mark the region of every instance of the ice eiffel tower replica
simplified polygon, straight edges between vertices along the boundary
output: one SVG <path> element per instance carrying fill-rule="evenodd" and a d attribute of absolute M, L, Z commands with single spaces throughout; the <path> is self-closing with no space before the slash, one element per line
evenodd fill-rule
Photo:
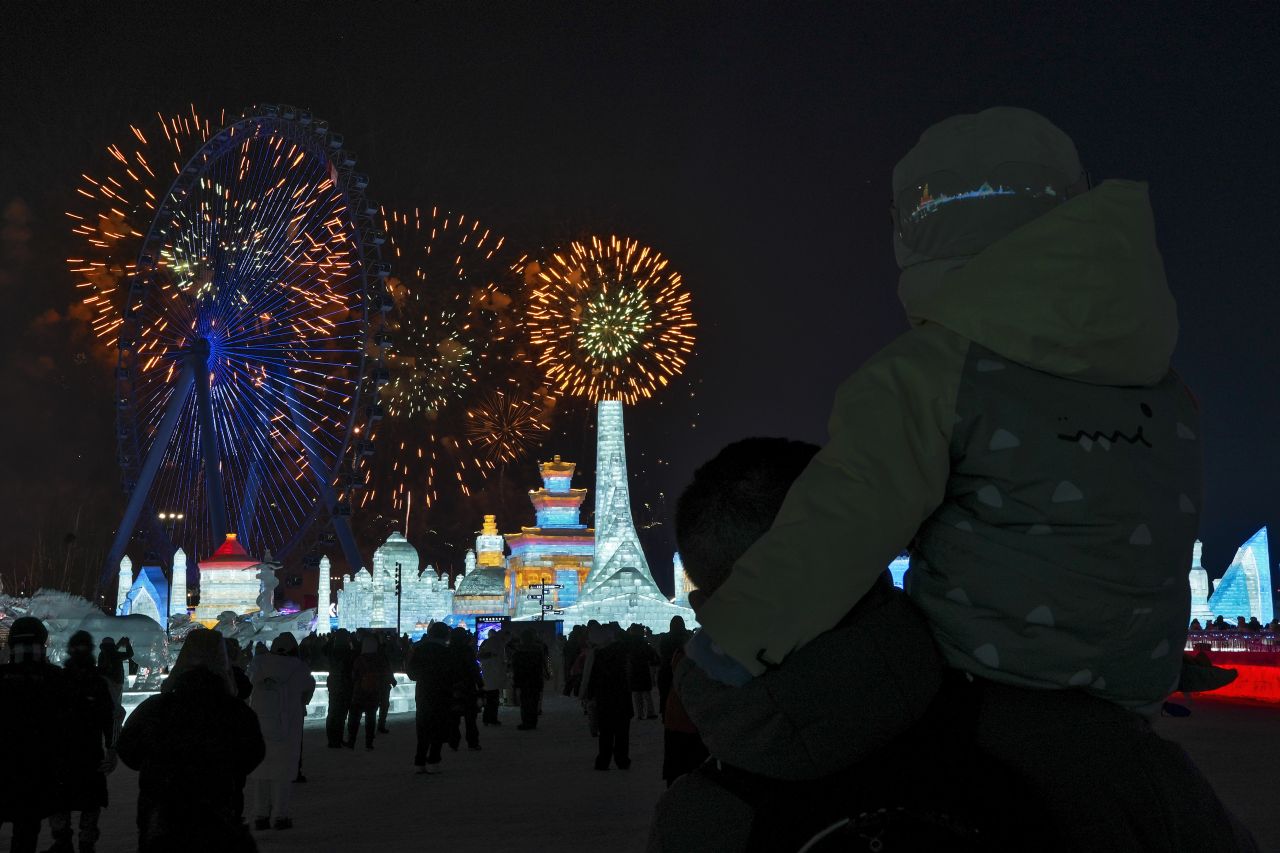
<path fill-rule="evenodd" d="M 666 632 L 672 616 L 681 615 L 690 628 L 695 625 L 692 609 L 669 602 L 654 580 L 633 523 L 629 492 L 622 401 L 606 400 L 598 403 L 595 515 L 595 550 L 592 568 L 583 583 L 577 603 L 564 611 L 565 628 L 594 619 L 602 623 L 617 622 L 624 628 L 634 623 L 646 624 L 656 633 Z"/>

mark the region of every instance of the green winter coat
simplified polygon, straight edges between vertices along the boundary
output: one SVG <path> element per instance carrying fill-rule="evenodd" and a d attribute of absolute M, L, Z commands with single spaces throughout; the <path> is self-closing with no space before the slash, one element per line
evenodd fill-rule
<path fill-rule="evenodd" d="M 793 486 L 770 532 L 750 548 L 698 617 L 722 649 L 757 674 L 837 623 L 899 552 L 912 551 L 906 590 L 924 611 L 949 665 L 1004 683 L 1041 688 L 1080 688 L 1146 714 L 1152 712 L 1176 685 L 1189 616 L 1188 570 L 1199 517 L 1201 468 L 1197 403 L 1168 366 L 1177 336 L 1176 308 L 1166 285 L 1145 184 L 1110 180 L 1007 235 L 965 263 L 929 264 L 903 272 L 900 293 L 914 327 L 870 360 L 840 388 L 830 423 L 830 441 Z"/>

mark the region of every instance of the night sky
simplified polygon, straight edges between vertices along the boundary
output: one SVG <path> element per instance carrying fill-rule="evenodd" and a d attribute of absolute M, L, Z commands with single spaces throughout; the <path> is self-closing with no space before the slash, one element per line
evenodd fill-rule
<path fill-rule="evenodd" d="M 1280 238 L 1276 18 L 1240 5 L 1204 5 L 1195 19 L 1144 8 L 1117 14 L 1106 4 L 957 4 L 950 13 L 904 4 L 695 4 L 666 14 L 614 4 L 536 5 L 236 3 L 120 4 L 7 4 L 0 20 L 0 262 L 5 464 L 0 480 L 0 566 L 7 587 L 24 584 L 35 554 L 72 576 L 85 573 L 118 519 L 121 503 L 113 437 L 112 380 L 74 309 L 75 295 L 64 261 L 73 247 L 64 213 L 79 173 L 99 171 L 106 147 L 157 111 L 240 109 L 263 102 L 304 105 L 344 134 L 371 179 L 371 197 L 399 208 L 439 205 L 476 214 L 530 249 L 595 232 L 629 234 L 667 254 L 693 294 L 699 345 L 686 380 L 662 399 L 630 410 L 635 498 L 659 582 L 670 583 L 670 511 L 693 468 L 729 441 L 757 433 L 820 440 L 836 384 L 907 326 L 898 302 L 888 212 L 890 169 L 925 127 L 949 115 L 1004 104 L 1039 110 L 1071 135 L 1093 176 L 1149 180 L 1170 284 L 1179 303 L 1182 331 L 1175 365 L 1202 399 L 1206 443 L 1205 565 L 1219 575 L 1240 543 L 1263 523 L 1280 530 L 1280 401 L 1276 240 Z M 589 462 L 590 440 L 567 417 L 544 450 Z M 532 464 L 509 475 L 534 485 Z"/>

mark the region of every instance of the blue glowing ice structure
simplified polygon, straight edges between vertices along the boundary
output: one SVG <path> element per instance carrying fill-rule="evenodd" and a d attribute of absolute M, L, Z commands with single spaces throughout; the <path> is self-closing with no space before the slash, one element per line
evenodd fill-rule
<path fill-rule="evenodd" d="M 1228 620 L 1255 617 L 1264 625 L 1274 620 L 1270 560 L 1267 528 L 1263 527 L 1239 548 L 1232 563 L 1222 578 L 1214 583 L 1213 592 L 1209 599 L 1209 608 L 1214 616 L 1221 616 Z"/>
<path fill-rule="evenodd" d="M 680 614 L 690 626 L 694 623 L 692 609 L 671 604 L 654 581 L 635 529 L 631 513 L 626 458 L 622 401 L 606 400 L 598 403 L 597 451 L 595 509 L 595 554 L 591 570 L 583 583 L 578 603 L 561 613 L 566 628 L 595 619 L 603 623 L 616 621 L 625 627 L 634 623 L 645 624 L 657 633 L 667 630 L 671 617 Z"/>
<path fill-rule="evenodd" d="M 905 575 L 910 565 L 910 555 L 903 553 L 893 560 L 888 567 L 892 578 L 893 584 L 900 589 L 904 588 L 904 581 Z"/>
<path fill-rule="evenodd" d="M 512 617 L 541 616 L 545 605 L 559 611 L 577 603 L 582 585 L 591 569 L 595 551 L 594 532 L 580 520 L 580 509 L 588 494 L 586 489 L 571 487 L 576 465 L 556 455 L 551 461 L 538 464 L 544 487 L 528 492 L 537 523 L 507 536 L 511 551 L 507 564 L 508 584 L 513 600 Z"/>
<path fill-rule="evenodd" d="M 162 568 L 157 566 L 142 566 L 135 579 L 132 572 L 132 561 L 126 556 L 122 558 L 119 567 L 117 607 L 115 612 L 116 616 L 137 615 L 146 615 L 162 626 L 168 625 L 168 615 L 183 616 L 187 615 L 186 598 L 186 554 L 179 548 L 173 558 L 173 576 L 175 581 L 172 587 Z"/>

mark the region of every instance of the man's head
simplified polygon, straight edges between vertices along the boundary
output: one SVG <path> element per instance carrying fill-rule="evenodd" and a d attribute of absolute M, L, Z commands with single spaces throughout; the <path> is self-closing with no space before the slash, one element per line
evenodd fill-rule
<path fill-rule="evenodd" d="M 34 660 L 43 661 L 45 657 L 46 646 L 48 639 L 48 630 L 40 619 L 29 616 L 23 616 L 14 621 L 9 634 L 10 657 L 12 662 L 22 662 Z"/>
<path fill-rule="evenodd" d="M 90 633 L 80 630 L 74 633 L 68 641 L 67 647 L 68 661 L 80 665 L 93 665 L 94 642 Z"/>
<path fill-rule="evenodd" d="M 978 113 L 953 116 L 928 128 L 893 171 L 893 208 L 895 224 L 895 250 L 899 266 L 905 269 L 927 261 L 970 258 L 1001 238 L 1088 187 L 1073 141 L 1044 117 L 1025 108 L 995 107 Z"/>
<path fill-rule="evenodd" d="M 820 449 L 814 444 L 780 438 L 748 438 L 729 445 L 695 472 L 693 480 L 680 497 L 676 513 L 676 539 L 686 574 L 704 596 L 712 593 L 729 575 L 735 563 L 757 539 L 769 529 L 791 485 Z"/>
<path fill-rule="evenodd" d="M 280 655 L 298 657 L 298 643 L 295 636 L 290 632 L 282 632 L 273 641 L 270 648 L 271 652 Z"/>

